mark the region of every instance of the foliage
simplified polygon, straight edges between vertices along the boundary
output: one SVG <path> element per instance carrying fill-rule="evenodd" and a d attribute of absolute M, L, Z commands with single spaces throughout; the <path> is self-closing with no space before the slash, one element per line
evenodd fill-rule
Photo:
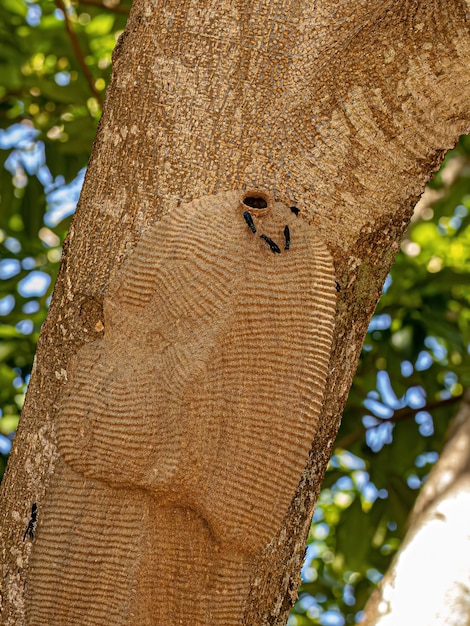
<path fill-rule="evenodd" d="M 470 384 L 469 340 L 470 328 L 470 138 L 463 138 L 436 176 L 417 212 L 389 278 L 366 340 L 356 378 L 346 408 L 336 450 L 329 467 L 311 530 L 300 598 L 289 620 L 291 626 L 355 623 L 375 583 L 380 579 L 406 530 L 406 520 L 418 490 L 442 448 L 448 426 L 464 388 Z M 45 315 L 59 260 L 60 250 L 78 195 L 100 113 L 104 91 L 110 75 L 111 52 L 124 25 L 127 9 L 117 2 L 93 0 L 65 5 L 60 1 L 4 0 L 0 7 L 0 295 L 0 475 L 3 470 L 22 404 L 40 328 Z"/>
<path fill-rule="evenodd" d="M 61 245 L 69 226 L 69 218 L 74 209 L 100 115 L 104 91 L 110 76 L 112 50 L 125 25 L 127 9 L 106 10 L 103 6 L 63 5 L 62 0 L 55 3 L 48 1 L 4 0 L 0 5 L 0 345 L 0 476 L 4 469 L 12 435 L 17 425 L 40 328 L 46 314 L 47 306 L 58 267 Z"/>

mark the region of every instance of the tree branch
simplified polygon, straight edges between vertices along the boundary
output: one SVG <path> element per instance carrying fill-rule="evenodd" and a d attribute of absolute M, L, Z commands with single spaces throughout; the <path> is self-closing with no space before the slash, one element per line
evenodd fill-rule
<path fill-rule="evenodd" d="M 94 6 L 98 7 L 101 9 L 121 14 L 129 14 L 130 10 L 130 5 L 120 5 L 119 0 L 115 3 L 98 0 L 79 0 L 78 4 Z"/>
<path fill-rule="evenodd" d="M 338 440 L 335 447 L 336 448 L 348 449 L 352 444 L 362 438 L 367 431 L 371 430 L 384 423 L 395 423 L 412 418 L 420 411 L 425 411 L 430 412 L 437 409 L 449 406 L 461 401 L 463 393 L 446 399 L 440 400 L 427 404 L 423 407 L 415 408 L 409 407 L 405 407 L 394 412 L 391 418 L 381 418 L 374 415 L 373 417 L 378 421 L 378 424 L 368 428 L 363 426 Z"/>
<path fill-rule="evenodd" d="M 387 573 L 364 608 L 364 626 L 384 626 L 388 624 L 413 623 L 428 624 L 437 623 L 455 626 L 468 623 L 469 606 L 468 593 L 468 552 L 470 544 L 466 520 L 470 501 L 470 469 L 468 464 L 470 432 L 470 398 L 468 390 L 461 399 L 461 405 L 454 420 L 449 437 L 439 459 L 432 469 L 412 511 L 407 534 Z M 438 546 L 434 551 L 430 546 Z"/>
<path fill-rule="evenodd" d="M 67 11 L 63 0 L 55 0 L 56 5 L 63 13 L 67 32 L 70 38 L 75 55 L 91 91 L 94 96 L 102 108 L 103 105 L 103 101 L 101 93 L 96 89 L 93 77 L 85 61 L 77 36 L 73 29 L 67 14 Z"/>

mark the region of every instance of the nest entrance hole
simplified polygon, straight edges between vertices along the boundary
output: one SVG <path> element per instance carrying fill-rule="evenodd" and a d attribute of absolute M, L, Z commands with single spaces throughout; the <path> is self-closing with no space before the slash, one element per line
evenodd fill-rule
<path fill-rule="evenodd" d="M 268 203 L 264 197 L 260 196 L 247 196 L 243 201 L 243 202 L 246 206 L 251 208 L 262 209 L 267 208 L 268 204 Z"/>
<path fill-rule="evenodd" d="M 240 199 L 240 206 L 244 211 L 248 211 L 253 215 L 261 217 L 270 211 L 273 205 L 273 198 L 267 193 L 257 189 L 250 189 L 243 193 Z"/>

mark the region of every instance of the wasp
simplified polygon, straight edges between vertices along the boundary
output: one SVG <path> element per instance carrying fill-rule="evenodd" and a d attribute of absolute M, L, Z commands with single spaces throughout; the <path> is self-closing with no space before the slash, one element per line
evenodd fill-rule
<path fill-rule="evenodd" d="M 256 227 L 253 221 L 253 219 L 249 211 L 244 211 L 243 216 L 248 226 L 254 234 L 255 232 L 256 234 Z"/>
<path fill-rule="evenodd" d="M 30 539 L 34 541 L 34 533 L 37 521 L 37 514 L 38 510 L 36 501 L 32 505 L 31 513 L 31 517 L 29 521 L 25 532 L 23 538 L 24 542 L 29 534 Z"/>
<path fill-rule="evenodd" d="M 284 229 L 285 245 L 285 250 L 289 250 L 290 246 L 290 231 L 288 225 L 286 225 Z"/>
<path fill-rule="evenodd" d="M 270 248 L 273 253 L 280 253 L 281 251 L 278 245 L 268 237 L 266 235 L 262 234 L 259 236 L 268 244 Z"/>

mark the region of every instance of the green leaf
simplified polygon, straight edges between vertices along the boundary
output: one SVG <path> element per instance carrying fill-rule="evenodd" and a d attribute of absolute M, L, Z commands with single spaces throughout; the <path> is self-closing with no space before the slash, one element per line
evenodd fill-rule
<path fill-rule="evenodd" d="M 355 571 L 362 572 L 367 566 L 367 558 L 370 548 L 373 532 L 370 523 L 370 517 L 363 512 L 359 498 L 356 498 L 352 503 L 342 514 L 336 530 L 336 539 L 337 537 L 336 549 L 337 553 L 342 554 L 349 567 Z"/>

